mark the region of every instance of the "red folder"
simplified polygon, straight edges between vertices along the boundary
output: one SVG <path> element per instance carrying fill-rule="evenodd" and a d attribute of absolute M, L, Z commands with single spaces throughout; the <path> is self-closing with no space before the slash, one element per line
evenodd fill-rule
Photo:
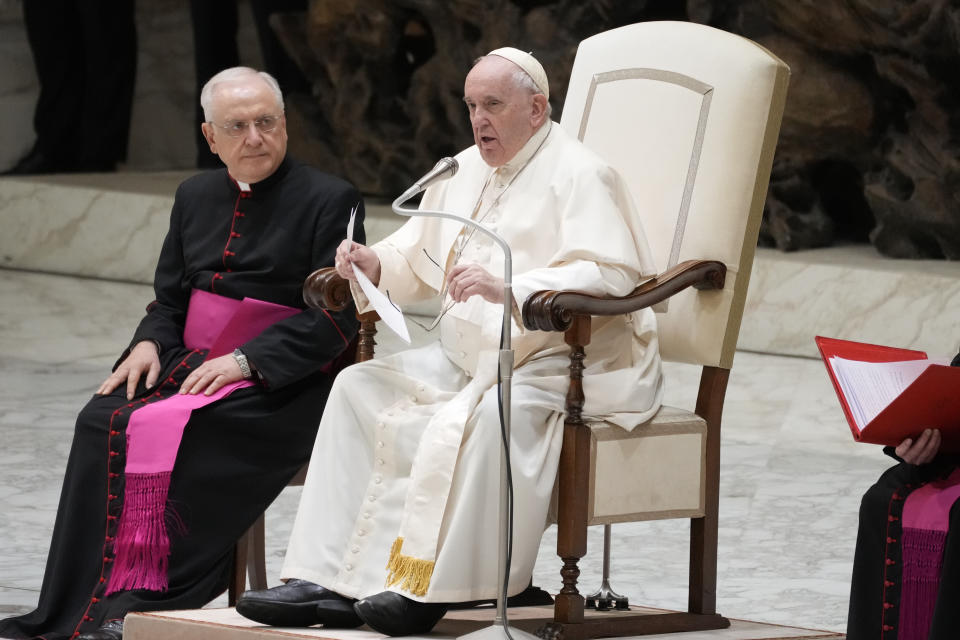
<path fill-rule="evenodd" d="M 855 342 L 817 336 L 815 340 L 855 440 L 870 443 L 897 446 L 906 438 L 915 438 L 926 428 L 940 428 L 942 438 L 941 451 L 960 452 L 960 367 L 932 364 L 896 398 L 862 429 L 857 426 L 829 360 L 833 356 L 867 362 L 890 362 L 923 359 L 928 358 L 925 352 Z"/>

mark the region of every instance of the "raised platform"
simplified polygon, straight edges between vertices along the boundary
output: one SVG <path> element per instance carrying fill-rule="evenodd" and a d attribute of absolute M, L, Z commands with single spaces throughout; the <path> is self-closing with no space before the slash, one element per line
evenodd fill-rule
<path fill-rule="evenodd" d="M 295 638 L 338 640 L 371 640 L 388 637 L 363 627 L 351 630 L 337 630 L 318 627 L 294 629 L 265 627 L 244 618 L 231 609 L 205 609 L 199 610 L 133 614 L 128 615 L 125 622 L 124 640 L 281 640 Z M 837 633 L 736 620 L 732 620 L 728 629 L 668 634 L 656 634 L 641 636 L 646 639 L 701 640 L 797 640 L 801 639 L 840 640 L 845 636 Z M 434 640 L 452 639 L 491 625 L 494 617 L 494 610 L 490 608 L 449 612 L 430 634 L 419 636 L 406 636 L 412 640 L 423 638 Z M 527 607 L 510 610 L 509 617 L 512 626 L 533 633 L 552 615 L 549 607 Z M 615 617 L 623 612 L 587 612 L 587 618 Z M 653 617 L 666 612 L 656 609 L 633 607 L 632 613 L 648 613 Z"/>
<path fill-rule="evenodd" d="M 759 249 L 754 265 L 737 349 L 766 353 L 817 357 L 812 336 L 821 335 L 923 350 L 932 354 L 953 355 L 960 340 L 955 320 L 960 316 L 960 262 L 896 260 L 880 256 L 871 246 L 857 245 L 790 253 Z"/>
<path fill-rule="evenodd" d="M 816 357 L 813 336 L 822 335 L 914 348 L 945 355 L 954 349 L 957 339 L 955 321 L 960 315 L 960 263 L 938 261 L 902 261 L 883 258 L 870 246 L 849 246 L 785 254 L 771 249 L 760 249 L 755 259 L 738 348 L 763 353 Z M 150 283 L 168 222 L 174 191 L 189 172 L 159 172 L 42 176 L 27 178 L 0 178 L 0 219 L 4 219 L 4 232 L 0 237 L 0 267 L 145 283 Z M 367 201 L 367 241 L 377 241 L 406 220 L 392 213 L 386 203 Z"/>

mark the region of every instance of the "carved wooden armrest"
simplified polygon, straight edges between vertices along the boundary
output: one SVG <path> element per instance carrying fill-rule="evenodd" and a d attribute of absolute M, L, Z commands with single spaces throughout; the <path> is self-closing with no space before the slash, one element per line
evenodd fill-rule
<path fill-rule="evenodd" d="M 333 266 L 316 270 L 307 277 L 302 288 L 304 301 L 308 307 L 339 311 L 347 307 L 352 301 L 352 295 L 349 282 L 338 274 Z M 373 358 L 375 349 L 376 322 L 380 319 L 376 311 L 356 314 L 360 321 L 356 357 L 356 362 L 362 362 Z"/>
<path fill-rule="evenodd" d="M 316 270 L 307 277 L 303 285 L 303 298 L 308 307 L 315 308 L 321 308 L 336 311 L 344 309 L 352 300 L 352 295 L 349 282 L 338 274 L 335 268 L 329 267 Z"/>
<path fill-rule="evenodd" d="M 522 314 L 525 327 L 532 330 L 555 331 L 565 331 L 569 329 L 575 315 L 598 316 L 618 315 L 633 312 L 656 304 L 691 286 L 697 289 L 722 289 L 725 281 L 726 267 L 722 262 L 711 260 L 687 260 L 645 282 L 628 295 L 621 297 L 599 297 L 571 291 L 537 291 L 525 301 Z"/>

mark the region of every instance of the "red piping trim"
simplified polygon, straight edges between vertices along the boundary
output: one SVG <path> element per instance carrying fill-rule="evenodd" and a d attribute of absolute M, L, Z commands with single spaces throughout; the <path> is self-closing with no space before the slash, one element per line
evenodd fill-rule
<path fill-rule="evenodd" d="M 115 418 L 125 409 L 133 406 L 133 404 L 127 404 L 115 410 L 111 415 L 109 423 L 107 470 L 107 497 L 106 506 L 109 511 L 111 499 L 111 480 L 120 475 L 109 471 L 111 458 L 118 454 L 110 449 L 110 442 L 114 434 L 113 423 Z M 108 514 L 104 532 L 104 543 L 102 547 L 102 558 L 101 571 L 98 584 L 104 584 L 106 580 L 104 568 L 113 560 L 107 556 L 107 546 L 114 538 L 108 535 L 110 523 L 117 518 Z M 102 599 L 96 597 L 97 588 L 95 588 L 81 618 L 75 626 L 72 637 L 78 636 L 80 628 L 84 622 L 94 619 L 89 616 L 90 610 L 94 604 L 99 603 Z M 200 350 L 194 349 L 182 359 L 180 363 L 173 369 L 167 379 L 158 386 L 156 394 L 150 396 L 155 398 L 167 383 L 177 386 L 171 382 L 176 371 L 183 367 L 190 368 L 186 363 L 188 359 Z M 150 403 L 148 399 L 141 402 Z"/>
<path fill-rule="evenodd" d="M 330 315 L 325 309 L 320 309 L 323 313 L 330 321 L 336 329 L 338 333 L 342 339 L 345 345 L 349 345 L 349 342 L 337 324 Z"/>
<path fill-rule="evenodd" d="M 239 210 L 239 203 L 243 192 L 239 192 L 234 207 L 234 215 L 231 216 L 231 221 L 230 230 L 224 249 L 222 262 L 225 269 L 227 267 L 226 260 L 230 243 L 234 237 L 238 237 L 235 233 L 235 225 L 238 218 Z"/>
<path fill-rule="evenodd" d="M 889 567 L 892 563 L 889 556 L 891 543 L 890 528 L 893 521 L 891 509 L 898 496 L 896 489 L 892 495 L 888 504 L 888 517 L 886 531 L 886 543 L 884 553 L 885 562 L 883 572 L 884 584 L 881 602 L 887 603 L 887 584 L 894 584 L 887 577 Z M 881 608 L 881 639 L 886 626 L 884 623 L 886 609 Z"/>

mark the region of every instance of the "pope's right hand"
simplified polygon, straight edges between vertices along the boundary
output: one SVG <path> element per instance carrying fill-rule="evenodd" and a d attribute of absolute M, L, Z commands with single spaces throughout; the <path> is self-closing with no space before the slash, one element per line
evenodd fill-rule
<path fill-rule="evenodd" d="M 146 373 L 145 386 L 149 388 L 155 385 L 160 374 L 161 368 L 156 344 L 151 340 L 145 340 L 136 344 L 129 354 L 110 376 L 101 384 L 96 393 L 103 395 L 112 393 L 117 387 L 126 381 L 127 389 L 126 396 L 128 400 L 133 398 L 139 381 L 142 375 Z"/>
<path fill-rule="evenodd" d="M 351 265 L 356 265 L 370 280 L 376 286 L 379 282 L 381 271 L 381 267 L 379 259 L 376 253 L 364 245 L 344 239 L 336 250 L 335 267 L 340 276 L 349 280 L 357 280 Z"/>

